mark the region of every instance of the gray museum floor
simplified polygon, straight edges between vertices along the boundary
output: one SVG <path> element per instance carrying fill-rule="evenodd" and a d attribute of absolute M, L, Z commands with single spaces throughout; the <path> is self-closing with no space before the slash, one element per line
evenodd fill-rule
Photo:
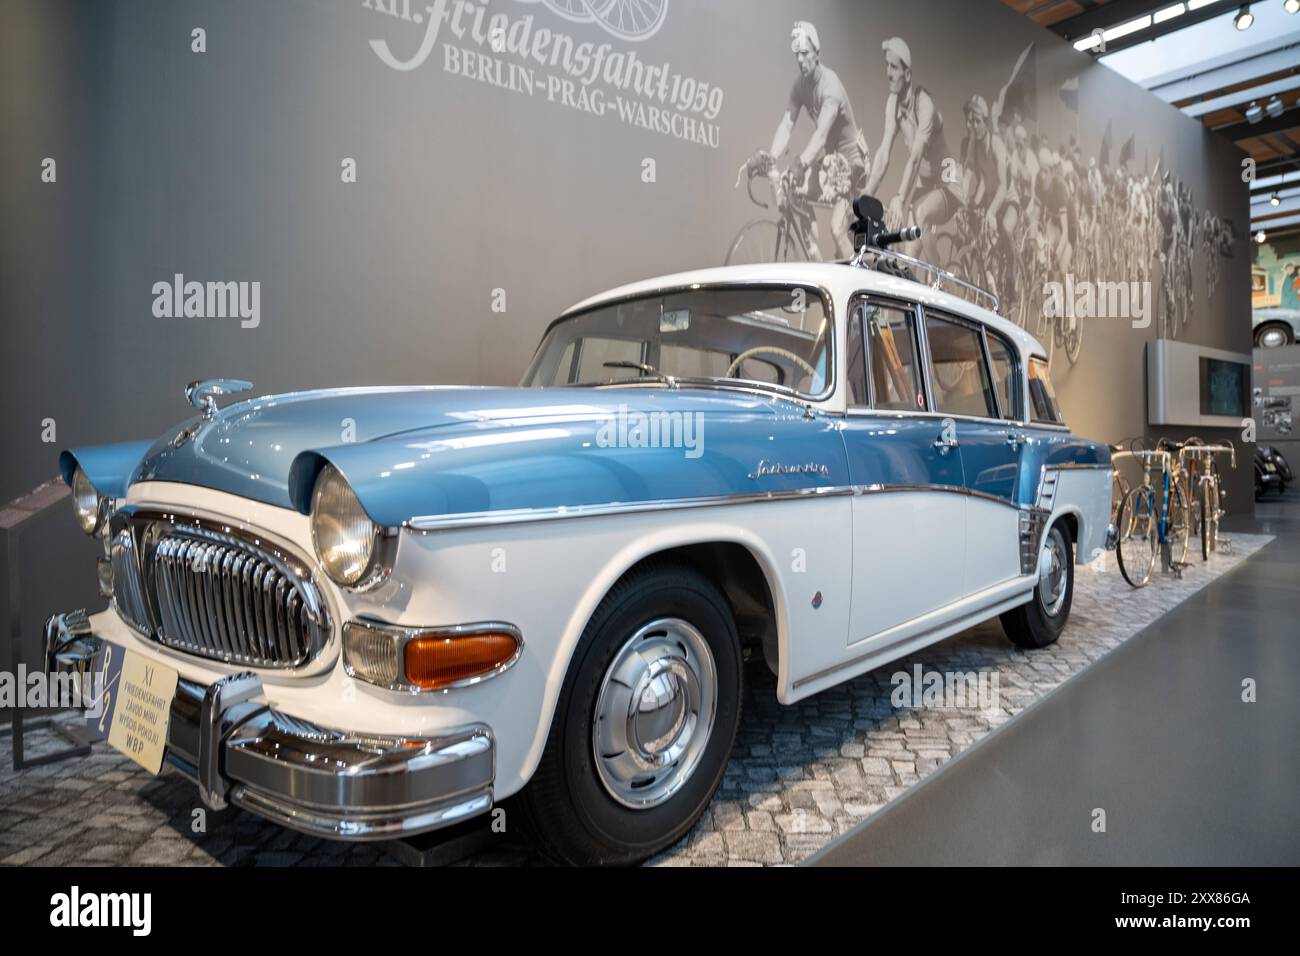
<path fill-rule="evenodd" d="M 1071 623 L 1057 645 L 1028 654 L 1013 647 L 993 621 L 788 708 L 775 702 L 773 677 L 762 663 L 751 663 L 740 737 L 718 796 L 689 836 L 651 862 L 660 865 L 774 865 L 804 862 L 817 853 L 821 863 L 1182 862 L 1296 862 L 1299 837 L 1292 820 L 1300 763 L 1293 739 L 1297 704 L 1288 682 L 1298 675 L 1295 602 L 1300 596 L 1300 495 L 1290 501 L 1261 503 L 1254 523 L 1230 525 L 1232 548 L 1203 565 L 1197 553 L 1181 579 L 1160 575 L 1140 592 L 1126 586 L 1110 557 L 1079 569 Z M 0 739 L 0 864 L 393 865 L 412 856 L 385 846 L 338 844 L 296 834 L 237 810 L 206 814 L 205 832 L 195 832 L 196 789 L 172 770 L 156 778 L 102 745 L 92 755 L 12 773 L 10 738 Z M 982 674 L 987 698 L 893 706 L 894 674 L 912 674 Z M 462 840 L 476 849 L 461 861 L 474 866 L 540 862 L 510 826 L 508 801 L 505 834 L 479 829 Z M 29 756 L 62 744 L 46 730 L 28 736 Z M 1241 679 L 1257 679 L 1259 703 L 1240 703 Z M 1106 811 L 1106 833 L 1091 831 L 1097 807 Z"/>

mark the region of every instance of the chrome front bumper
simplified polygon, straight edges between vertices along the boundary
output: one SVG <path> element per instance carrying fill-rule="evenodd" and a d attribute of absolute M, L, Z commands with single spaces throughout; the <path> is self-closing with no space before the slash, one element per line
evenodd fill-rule
<path fill-rule="evenodd" d="M 197 783 L 204 804 L 218 810 L 232 804 L 288 827 L 322 838 L 356 841 L 394 839 L 444 827 L 489 810 L 492 806 L 495 747 L 490 728 L 477 724 L 441 736 L 412 738 L 365 735 L 318 727 L 272 709 L 265 703 L 259 676 L 241 672 L 205 686 L 180 679 L 171 708 L 166 755 L 170 763 Z M 44 644 L 47 672 L 85 673 L 100 644 L 83 610 L 52 616 L 45 625 Z"/>

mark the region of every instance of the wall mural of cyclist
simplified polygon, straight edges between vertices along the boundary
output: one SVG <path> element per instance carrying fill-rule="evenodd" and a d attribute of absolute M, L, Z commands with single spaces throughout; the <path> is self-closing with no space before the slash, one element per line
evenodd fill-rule
<path fill-rule="evenodd" d="M 1053 358 L 1059 350 L 1073 367 L 1082 354 L 1085 320 L 1095 314 L 1075 290 L 1091 295 L 1100 284 L 1127 283 L 1146 290 L 1161 338 L 1177 338 L 1192 320 L 1198 285 L 1212 302 L 1220 290 L 1222 260 L 1233 256 L 1233 220 L 1196 206 L 1191 186 L 1172 172 L 1161 151 L 1154 164 L 1138 159 L 1136 132 L 1113 157 L 1111 122 L 1091 155 L 1081 145 L 1076 114 L 1073 133 L 1054 135 L 1038 123 L 1037 45 L 1032 41 L 1021 50 L 1004 85 L 988 96 L 968 89 L 958 74 L 926 66 L 927 86 L 915 74 L 911 44 L 902 36 L 885 37 L 878 45 L 882 80 L 851 88 L 823 60 L 819 30 L 810 20 L 798 20 L 788 37 L 797 72 L 771 146 L 758 149 L 740 168 L 735 184 L 746 182 L 751 200 L 770 212 L 743 225 L 727 249 L 727 263 L 849 257 L 852 251 L 844 227 L 851 198 L 862 190 L 885 201 L 887 226 L 920 225 L 923 237 L 902 250 L 949 269 L 997 294 L 1005 314 L 1039 337 Z M 861 116 L 884 114 L 874 155 L 855 117 L 854 96 Z M 1060 86 L 1058 111 L 1077 114 L 1078 81 L 1073 78 Z M 935 95 L 963 103 L 947 119 Z M 881 192 L 887 174 L 896 167 L 895 189 Z M 1053 283 L 1063 291 L 1055 300 L 1049 288 Z M 806 144 L 791 153 L 791 142 Z"/>
<path fill-rule="evenodd" d="M 162 431 L 172 419 L 171 403 L 187 382 L 217 374 L 249 380 L 265 393 L 341 384 L 516 384 L 545 326 L 569 304 L 623 282 L 740 259 L 845 258 L 850 197 L 866 191 L 880 198 L 889 221 L 926 227 L 910 251 L 997 291 L 1007 312 L 1052 349 L 1054 385 L 1076 431 L 1116 439 L 1146 431 L 1143 346 L 1161 335 L 1238 353 L 1250 350 L 1248 205 L 1239 149 L 996 0 L 326 0 L 309 3 L 189 0 L 155 4 L 38 0 L 41 12 L 0 44 L 11 60 L 52 79 L 38 88 L 0 85 L 0 103 L 18 118 L 7 181 L 20 213 L 6 219 L 6 262 L 23 283 L 0 283 L 0 310 L 32 319 L 10 324 L 16 347 L 0 352 L 8 414 L 0 418 L 0 447 L 12 467 L 0 477 L 0 502 L 47 479 L 48 449 L 31 423 L 57 419 L 60 441 L 85 444 Z M 180 274 L 197 282 L 260 282 L 262 312 L 256 329 L 223 317 L 154 316 L 154 285 Z M 1096 280 L 1151 282 L 1152 320 L 1046 315 L 1044 286 L 1055 280 L 1072 303 L 1080 286 Z M 71 390 L 29 358 L 38 341 L 82 341 L 89 332 L 131 356 L 136 374 L 124 379 L 87 347 Z M 33 175 L 46 156 L 58 159 L 57 184 Z M 191 53 L 190 32 L 206 27 L 208 52 Z M 113 57 L 78 55 L 104 41 L 113 37 Z"/>

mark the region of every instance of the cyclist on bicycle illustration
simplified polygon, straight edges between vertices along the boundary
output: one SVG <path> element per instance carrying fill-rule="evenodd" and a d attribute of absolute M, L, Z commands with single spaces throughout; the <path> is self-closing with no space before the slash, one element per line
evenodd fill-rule
<path fill-rule="evenodd" d="M 804 20 L 795 23 L 791 33 L 791 46 L 799 71 L 791 89 L 786 109 L 773 137 L 770 152 L 760 151 L 749 161 L 750 168 L 765 169 L 776 191 L 783 188 L 777 165 L 789 148 L 792 132 L 801 112 L 807 112 L 815 127 L 805 147 L 790 165 L 789 180 L 801 194 L 816 193 L 809 182 L 813 165 L 820 157 L 822 162 L 818 177 L 822 200 L 832 204 L 831 228 L 839 258 L 848 258 L 853 252 L 848 229 L 852 196 L 861 190 L 866 178 L 866 142 L 857 125 L 846 89 L 834 70 L 820 62 L 820 39 L 815 26 Z M 811 257 L 819 258 L 816 219 L 809 223 Z"/>
<path fill-rule="evenodd" d="M 932 97 L 925 88 L 913 83 L 911 50 L 903 39 L 894 37 L 883 42 L 889 93 L 885 108 L 882 143 L 874 159 L 865 192 L 875 196 L 888 170 L 895 139 L 901 134 L 907 156 L 898 193 L 886 206 L 886 226 L 892 230 L 914 223 L 923 229 L 921 241 L 925 259 L 938 262 L 935 228 L 951 220 L 959 205 L 958 197 L 943 177 L 943 163 L 949 156 L 943 129 L 943 119 Z"/>
<path fill-rule="evenodd" d="M 1020 204 L 1011 173 L 1009 155 L 1001 136 L 991 127 L 989 103 L 978 93 L 968 101 L 964 109 L 968 132 L 962 143 L 963 190 L 967 208 L 977 215 L 987 236 L 993 241 L 992 249 L 985 248 L 985 262 L 998 262 L 996 293 L 1005 299 L 1009 297 L 1013 282 L 1017 229 L 1020 217 Z"/>

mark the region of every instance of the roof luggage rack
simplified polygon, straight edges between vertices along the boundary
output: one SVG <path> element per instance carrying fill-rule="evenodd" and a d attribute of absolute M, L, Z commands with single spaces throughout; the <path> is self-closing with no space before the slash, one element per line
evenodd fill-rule
<path fill-rule="evenodd" d="M 883 204 L 874 197 L 863 195 L 854 200 L 853 207 L 858 219 L 849 227 L 857 253 L 846 264 L 857 267 L 867 268 L 919 282 L 911 270 L 916 269 L 928 273 L 929 279 L 923 283 L 935 290 L 943 290 L 945 282 L 974 296 L 974 303 L 1000 315 L 1000 302 L 995 294 L 931 263 L 888 249 L 891 243 L 913 241 L 921 236 L 921 228 L 915 225 L 898 231 L 886 231 L 883 222 Z"/>

